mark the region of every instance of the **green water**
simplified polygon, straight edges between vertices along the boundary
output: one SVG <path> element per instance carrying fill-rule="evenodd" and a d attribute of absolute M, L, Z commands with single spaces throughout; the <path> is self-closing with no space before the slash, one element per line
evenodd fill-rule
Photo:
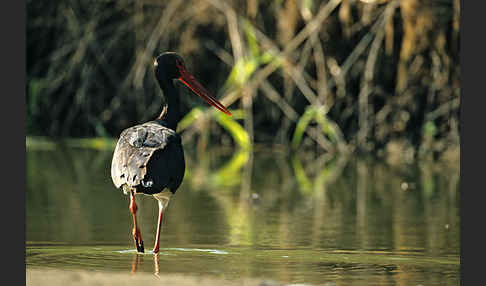
<path fill-rule="evenodd" d="M 282 282 L 320 284 L 330 282 L 340 285 L 460 285 L 460 264 L 459 167 L 426 163 L 388 165 L 383 162 L 354 158 L 330 161 L 308 155 L 292 156 L 280 151 L 256 150 L 253 154 L 228 150 L 210 150 L 202 156 L 186 147 L 187 171 L 184 182 L 169 204 L 161 235 L 161 253 L 155 257 L 150 251 L 154 243 L 157 215 L 157 203 L 153 198 L 146 196 L 137 197 L 139 207 L 138 218 L 147 254 L 136 254 L 131 239 L 131 217 L 128 207 L 129 199 L 112 186 L 110 175 L 111 152 L 84 148 L 43 146 L 27 149 L 26 244 L 26 267 L 103 271 L 165 273 L 208 275 L 231 279 L 247 277 L 278 280 Z"/>

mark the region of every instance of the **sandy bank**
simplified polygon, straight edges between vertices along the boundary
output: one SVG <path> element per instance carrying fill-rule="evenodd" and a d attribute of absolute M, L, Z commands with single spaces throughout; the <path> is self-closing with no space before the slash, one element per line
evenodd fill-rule
<path fill-rule="evenodd" d="M 54 286 L 61 285 L 66 286 L 89 285 L 98 286 L 102 285 L 107 286 L 125 286 L 142 285 L 147 286 L 154 285 L 199 286 L 221 285 L 230 286 L 282 286 L 284 285 L 273 281 L 268 281 L 253 279 L 229 280 L 211 277 L 190 276 L 163 274 L 158 277 L 153 274 L 145 273 L 141 273 L 131 274 L 129 273 L 82 271 L 54 270 L 26 269 L 26 285 L 31 286 L 37 285 L 42 286 Z"/>

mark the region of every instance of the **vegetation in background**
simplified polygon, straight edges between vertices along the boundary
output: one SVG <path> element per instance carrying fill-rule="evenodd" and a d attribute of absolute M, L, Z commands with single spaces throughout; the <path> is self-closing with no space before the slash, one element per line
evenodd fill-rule
<path fill-rule="evenodd" d="M 210 141 L 219 140 L 222 145 L 238 145 L 248 149 L 255 143 L 275 143 L 319 153 L 359 151 L 383 154 L 395 150 L 411 157 L 437 155 L 459 146 L 460 79 L 459 54 L 459 0 L 397 0 L 363 1 L 339 0 L 319 1 L 315 0 L 239 1 L 208 0 L 138 1 L 119 0 L 91 1 L 72 0 L 44 2 L 27 1 L 27 75 L 26 90 L 27 134 L 52 137 L 117 137 L 124 128 L 156 118 L 164 100 L 153 75 L 152 59 L 163 51 L 174 50 L 183 56 L 189 69 L 232 110 L 241 110 L 241 115 L 229 120 L 212 113 L 196 96 L 182 96 L 181 109 L 187 114 L 181 131 L 185 142 L 194 140 L 203 149 Z"/>

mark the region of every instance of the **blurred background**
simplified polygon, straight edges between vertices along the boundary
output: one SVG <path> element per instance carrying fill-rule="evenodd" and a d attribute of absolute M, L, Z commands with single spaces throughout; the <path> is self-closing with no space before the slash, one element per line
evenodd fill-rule
<path fill-rule="evenodd" d="M 223 249 L 233 256 L 236 249 L 246 249 L 245 259 L 216 260 L 170 257 L 171 270 L 234 276 L 263 276 L 296 283 L 331 281 L 375 285 L 392 281 L 390 285 L 446 285 L 457 285 L 459 278 L 460 222 L 459 158 L 460 126 L 460 12 L 459 0 L 180 0 L 165 1 L 147 0 L 73 0 L 65 1 L 27 1 L 27 77 L 26 86 L 27 206 L 26 237 L 28 244 L 131 245 L 128 199 L 113 187 L 110 175 L 111 156 L 122 129 L 157 118 L 165 100 L 153 74 L 153 58 L 165 51 L 177 51 L 184 59 L 188 70 L 234 114 L 230 117 L 213 109 L 180 85 L 181 107 L 184 116 L 177 128 L 183 139 L 187 167 L 185 178 L 171 205 L 162 238 L 165 246 Z M 99 269 L 129 269 L 130 262 L 117 257 L 98 261 L 99 252 L 69 257 L 40 256 L 41 249 L 27 249 L 27 267 L 68 264 Z M 154 199 L 140 199 L 142 232 L 151 246 L 158 208 Z M 264 250 L 286 250 L 290 258 L 275 253 L 271 264 L 259 256 Z M 342 258 L 328 257 L 326 251 L 344 251 L 350 255 Z M 402 255 L 393 261 L 374 254 Z M 374 260 L 360 256 L 368 250 Z M 311 250 L 295 256 L 292 250 Z"/>
<path fill-rule="evenodd" d="M 407 152 L 413 157 L 429 154 L 436 157 L 459 146 L 460 86 L 459 47 L 459 0 L 407 1 L 365 0 L 319 1 L 315 0 L 233 1 L 212 0 L 202 1 L 82 1 L 27 1 L 27 135 L 55 137 L 117 137 L 124 128 L 153 119 L 159 114 L 164 99 L 153 75 L 153 58 L 164 51 L 176 51 L 183 56 L 190 71 L 235 113 L 234 122 L 221 122 L 213 112 L 199 113 L 209 108 L 196 97 L 182 96 L 181 108 L 187 116 L 180 127 L 185 139 L 229 145 L 266 143 L 330 153 L 356 150 L 380 156 L 392 152 Z"/>

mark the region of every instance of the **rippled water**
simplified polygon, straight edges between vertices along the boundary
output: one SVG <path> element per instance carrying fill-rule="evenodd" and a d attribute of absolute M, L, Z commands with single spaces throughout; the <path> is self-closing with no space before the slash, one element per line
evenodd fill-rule
<path fill-rule="evenodd" d="M 113 187 L 110 176 L 111 151 L 63 147 L 27 150 L 26 234 L 26 268 L 47 268 L 107 271 L 163 273 L 185 273 L 195 275 L 212 275 L 225 278 L 259 277 L 290 283 L 305 283 L 320 284 L 331 282 L 342 285 L 459 285 L 460 276 L 459 167 L 424 163 L 408 165 L 394 165 L 368 160 L 327 161 L 306 155 L 291 156 L 281 152 L 264 150 L 251 154 L 242 151 L 234 153 L 214 150 L 202 156 L 186 149 L 187 172 L 183 184 L 169 204 L 162 231 L 160 255 L 154 255 L 150 251 L 154 243 L 157 215 L 157 202 L 149 196 L 137 197 L 139 207 L 138 218 L 146 250 L 145 254 L 136 254 L 131 237 L 131 216 L 128 210 L 128 197 Z"/>

